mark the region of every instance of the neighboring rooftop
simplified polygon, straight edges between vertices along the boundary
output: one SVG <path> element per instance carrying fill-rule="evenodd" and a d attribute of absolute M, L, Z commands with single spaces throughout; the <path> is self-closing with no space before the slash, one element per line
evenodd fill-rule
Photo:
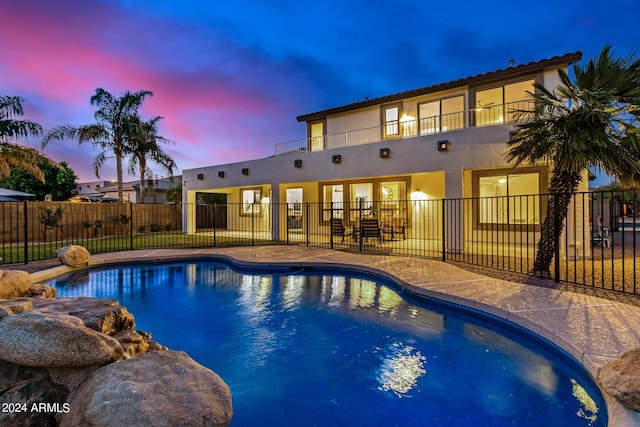
<path fill-rule="evenodd" d="M 8 189 L 0 188 L 0 201 L 8 202 L 11 201 L 21 201 L 27 199 L 34 198 L 35 196 L 34 194 L 17 191 Z"/>

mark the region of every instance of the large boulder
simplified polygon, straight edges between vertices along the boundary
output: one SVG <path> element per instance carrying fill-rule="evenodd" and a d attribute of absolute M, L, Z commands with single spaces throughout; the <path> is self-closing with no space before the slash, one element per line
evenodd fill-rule
<path fill-rule="evenodd" d="M 135 323 L 134 316 L 123 306 L 117 300 L 111 299 L 100 299 L 83 297 L 73 298 L 37 299 L 33 300 L 34 310 L 50 314 L 66 314 L 80 318 L 83 322 L 85 326 L 97 331 L 108 335 L 112 335 L 118 331 L 123 330 L 131 330 L 135 329 Z"/>
<path fill-rule="evenodd" d="M 30 274 L 24 271 L 18 270 L 0 270 L 0 299 L 9 299 L 24 296 L 30 296 L 31 278 Z"/>
<path fill-rule="evenodd" d="M 4 317 L 29 311 L 33 310 L 33 305 L 31 299 L 12 299 L 14 300 L 0 301 L 0 320 Z"/>
<path fill-rule="evenodd" d="M 129 330 L 122 330 L 124 331 L 119 331 L 112 336 L 118 340 L 123 347 L 125 356 L 126 358 L 135 357 L 146 353 L 149 349 L 149 345 L 151 341 L 151 336 L 147 333 Z"/>
<path fill-rule="evenodd" d="M 600 369 L 598 373 L 598 381 L 604 390 L 615 398 L 626 407 L 635 411 L 640 412 L 640 349 L 634 349 L 625 353 L 618 359 L 609 363 Z"/>
<path fill-rule="evenodd" d="M 70 390 L 63 385 L 57 384 L 53 381 L 45 368 L 26 367 L 0 360 L 0 402 L 15 404 L 19 404 L 18 410 L 0 410 L 0 426 L 18 426 L 25 427 L 56 426 L 55 416 L 58 410 L 62 412 L 66 409 L 64 405 Z M 32 410 L 34 404 L 38 405 L 42 403 L 49 403 L 51 411 Z"/>
<path fill-rule="evenodd" d="M 81 246 L 77 245 L 70 245 L 56 250 L 56 253 L 61 263 L 70 267 L 76 268 L 86 266 L 90 258 L 90 254 L 87 249 Z"/>
<path fill-rule="evenodd" d="M 29 296 L 47 298 L 54 298 L 57 296 L 57 292 L 56 288 L 50 286 L 45 284 L 31 284 L 29 291 Z"/>
<path fill-rule="evenodd" d="M 54 315 L 33 311 L 6 317 L 0 321 L 0 359 L 21 365 L 39 367 L 77 367 L 93 365 L 103 365 L 123 358 L 123 347 L 116 339 L 95 331 L 84 326 L 82 320 L 74 316 L 62 315 Z"/>
<path fill-rule="evenodd" d="M 104 427 L 130 425 L 143 426 L 225 426 L 230 422 L 232 415 L 232 402 L 229 388 L 217 374 L 193 361 L 186 353 L 173 351 L 153 352 L 102 367 L 92 373 L 70 399 L 71 412 L 61 415 L 60 426 L 65 427 L 96 425 Z"/>

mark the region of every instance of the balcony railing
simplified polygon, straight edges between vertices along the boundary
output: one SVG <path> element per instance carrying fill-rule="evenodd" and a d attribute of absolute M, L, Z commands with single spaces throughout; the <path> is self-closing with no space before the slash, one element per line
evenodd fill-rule
<path fill-rule="evenodd" d="M 322 151 L 328 149 L 367 144 L 387 140 L 400 139 L 433 134 L 439 134 L 474 126 L 478 127 L 504 124 L 515 121 L 519 111 L 533 111 L 533 100 L 523 100 L 505 104 L 487 106 L 469 110 L 418 119 L 402 120 L 378 126 L 316 137 L 313 137 L 276 144 L 275 149 L 275 156 L 287 154 L 310 151 Z"/>

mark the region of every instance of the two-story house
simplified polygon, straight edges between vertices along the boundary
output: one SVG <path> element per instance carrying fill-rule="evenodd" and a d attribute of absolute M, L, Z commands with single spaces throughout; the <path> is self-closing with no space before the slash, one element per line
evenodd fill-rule
<path fill-rule="evenodd" d="M 187 170 L 183 172 L 183 200 L 194 204 L 198 191 L 225 194 L 227 202 L 238 206 L 227 211 L 227 228 L 232 229 L 244 215 L 261 217 L 253 226 L 283 241 L 292 230 L 309 231 L 329 227 L 329 218 L 342 218 L 346 223 L 356 221 L 365 209 L 379 217 L 400 217 L 405 221 L 408 238 L 432 240 L 446 237 L 448 251 L 464 251 L 466 236 L 501 225 L 539 227 L 544 215 L 544 203 L 536 198 L 515 202 L 498 197 L 544 194 L 547 188 L 550 174 L 548 166 L 512 168 L 505 156 L 508 142 L 517 128 L 514 123 L 516 112 L 533 108 L 530 96 L 535 81 L 552 90 L 559 83 L 557 71 L 581 59 L 582 54 L 577 52 L 520 65 L 510 62 L 506 68 L 469 77 L 341 106 L 299 116 L 298 121 L 306 123 L 307 136 L 299 141 L 277 144 L 274 157 Z M 428 202 L 444 199 L 480 198 L 479 202 L 465 203 L 454 230 L 443 231 L 439 226 L 443 204 Z M 195 232 L 195 214 L 187 212 L 185 216 L 185 232 Z M 317 208 L 300 209 L 304 202 L 318 202 Z"/>

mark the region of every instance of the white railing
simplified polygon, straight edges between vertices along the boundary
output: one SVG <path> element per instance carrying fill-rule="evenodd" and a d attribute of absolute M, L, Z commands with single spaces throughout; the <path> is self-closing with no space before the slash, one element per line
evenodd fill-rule
<path fill-rule="evenodd" d="M 408 138 L 424 135 L 439 134 L 474 126 L 479 127 L 497 125 L 513 122 L 517 117 L 519 111 L 533 111 L 533 100 L 523 100 L 506 104 L 495 105 L 426 118 L 407 120 L 401 120 L 395 123 L 333 134 L 279 143 L 275 145 L 275 156 L 293 153 L 312 151 L 322 151 L 328 149 L 367 144 L 381 141 Z"/>

